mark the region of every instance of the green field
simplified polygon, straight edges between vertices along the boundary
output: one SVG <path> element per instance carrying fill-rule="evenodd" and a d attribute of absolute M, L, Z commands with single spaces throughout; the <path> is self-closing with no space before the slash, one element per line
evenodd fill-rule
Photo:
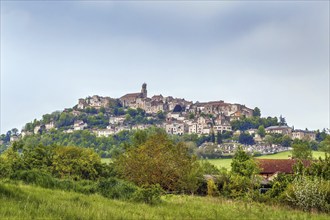
<path fill-rule="evenodd" d="M 232 159 L 209 159 L 208 161 L 219 168 L 223 167 L 229 169 L 231 169 L 231 163 Z M 269 155 L 265 155 L 255 158 L 266 159 L 288 159 L 291 154 L 292 154 L 291 151 L 287 151 L 285 152 L 278 153 L 276 154 Z M 325 157 L 325 153 L 323 152 L 317 151 L 313 151 L 313 156 L 316 160 L 317 159 L 321 156 L 323 158 Z"/>
<path fill-rule="evenodd" d="M 72 192 L 68 192 L 56 190 L 45 189 L 33 186 L 23 185 L 13 185 L 0 183 L 0 219 L 328 219 L 327 214 L 307 213 L 283 207 L 270 206 L 262 204 L 252 203 L 246 203 L 219 198 L 175 195 L 162 196 L 163 203 L 152 206 L 144 204 L 107 199 L 99 195 L 85 195 Z"/>
<path fill-rule="evenodd" d="M 208 159 L 207 161 L 219 168 L 223 167 L 229 170 L 231 169 L 231 163 L 232 159 L 230 158 L 226 159 Z M 291 154 L 292 154 L 291 151 L 286 151 L 280 153 L 268 155 L 264 155 L 256 158 L 265 159 L 288 159 Z M 321 156 L 323 158 L 325 157 L 325 153 L 323 152 L 317 151 L 313 151 L 313 156 L 316 160 L 317 159 Z M 108 163 L 112 160 L 109 158 L 103 158 L 101 159 L 103 163 Z"/>
<path fill-rule="evenodd" d="M 101 162 L 104 163 L 109 164 L 111 162 L 111 158 L 101 158 Z"/>

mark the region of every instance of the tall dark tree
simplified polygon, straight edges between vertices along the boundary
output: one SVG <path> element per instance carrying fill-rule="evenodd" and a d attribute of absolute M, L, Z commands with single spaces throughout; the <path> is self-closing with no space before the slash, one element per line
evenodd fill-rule
<path fill-rule="evenodd" d="M 240 134 L 239 137 L 239 143 L 247 145 L 253 145 L 255 143 L 253 137 L 249 134 L 244 132 Z"/>
<path fill-rule="evenodd" d="M 220 132 L 217 132 L 217 144 L 222 144 L 223 143 L 222 138 L 222 136 Z"/>
<path fill-rule="evenodd" d="M 257 107 L 256 106 L 253 110 L 253 116 L 258 117 L 262 116 L 261 115 L 261 112 L 259 108 Z"/>
<path fill-rule="evenodd" d="M 287 126 L 286 120 L 284 116 L 283 118 L 282 115 L 280 115 L 279 120 L 279 125 L 282 126 Z"/>

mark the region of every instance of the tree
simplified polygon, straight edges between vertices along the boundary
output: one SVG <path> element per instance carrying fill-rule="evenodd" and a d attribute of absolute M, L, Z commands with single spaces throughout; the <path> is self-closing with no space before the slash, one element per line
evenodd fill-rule
<path fill-rule="evenodd" d="M 291 137 L 287 135 L 284 135 L 282 138 L 281 146 L 282 145 L 284 147 L 290 147 L 291 145 L 291 141 L 292 143 Z"/>
<path fill-rule="evenodd" d="M 261 112 L 259 108 L 257 107 L 255 107 L 253 111 L 253 116 L 256 117 L 260 117 L 261 116 Z"/>
<path fill-rule="evenodd" d="M 157 112 L 157 116 L 160 120 L 164 120 L 166 117 L 163 111 L 162 112 L 161 110 Z"/>
<path fill-rule="evenodd" d="M 32 147 L 34 146 L 26 147 L 24 148 L 23 152 L 23 156 L 22 158 L 27 169 L 36 169 L 40 170 L 49 171 L 50 167 L 52 166 L 53 148 L 54 147 L 48 146 L 44 146 L 41 144 L 37 145 L 39 146 Z"/>
<path fill-rule="evenodd" d="M 274 142 L 274 138 L 270 135 L 266 135 L 264 139 L 265 144 L 269 146 L 273 146 L 272 145 Z"/>
<path fill-rule="evenodd" d="M 312 159 L 312 150 L 307 142 L 305 142 L 299 141 L 301 142 L 297 142 L 293 144 L 292 145 L 292 149 L 293 147 L 292 154 L 293 158 L 298 159 L 308 160 Z"/>
<path fill-rule="evenodd" d="M 320 146 L 319 148 L 320 150 L 325 152 L 330 153 L 330 135 L 327 135 L 324 139 L 324 140 L 320 142 Z"/>
<path fill-rule="evenodd" d="M 189 115 L 189 119 L 192 120 L 195 118 L 194 112 L 193 114 L 192 111 Z"/>
<path fill-rule="evenodd" d="M 89 179 L 93 180 L 98 178 L 100 170 L 102 166 L 100 157 L 91 149 L 84 148 L 71 146 L 72 147 L 58 147 L 54 149 L 54 153 L 52 161 L 52 171 L 54 175 L 63 178 L 71 178 L 75 180 L 84 179 Z"/>
<path fill-rule="evenodd" d="M 215 143 L 215 135 L 213 131 L 212 132 L 210 136 L 211 142 L 214 143 Z"/>
<path fill-rule="evenodd" d="M 190 155 L 186 147 L 182 142 L 176 143 L 169 138 L 165 133 L 158 133 L 148 137 L 146 142 L 135 148 L 131 148 L 125 153 L 119 156 L 117 160 L 115 160 L 114 164 L 119 175 L 126 180 L 131 181 L 140 186 L 148 186 L 158 184 L 164 189 L 170 191 L 176 191 L 191 188 L 193 187 L 184 180 L 192 179 L 191 175 L 198 165 L 198 162 L 195 157 Z"/>
<path fill-rule="evenodd" d="M 13 128 L 12 130 L 11 128 L 11 134 L 16 136 L 17 134 L 18 136 L 18 129 L 17 128 Z"/>
<path fill-rule="evenodd" d="M 316 135 L 316 141 L 320 142 L 324 140 L 327 136 L 326 129 L 323 129 L 321 133 L 319 130 L 317 130 Z"/>
<path fill-rule="evenodd" d="M 279 120 L 280 120 L 279 123 L 280 126 L 287 126 L 286 120 L 284 116 L 283 118 L 282 115 L 280 115 Z"/>
<path fill-rule="evenodd" d="M 256 160 L 253 160 L 252 156 L 248 155 L 240 146 L 236 151 L 231 164 L 231 168 L 232 173 L 247 177 L 251 177 L 255 174 L 258 173 L 258 167 L 255 161 Z"/>
<path fill-rule="evenodd" d="M 218 130 L 217 135 L 217 144 L 222 144 L 223 143 L 222 138 L 222 136 L 220 132 Z"/>
<path fill-rule="evenodd" d="M 239 137 L 239 143 L 247 145 L 252 145 L 254 144 L 254 140 L 252 136 L 249 134 L 244 132 L 240 134 Z"/>
<path fill-rule="evenodd" d="M 256 132 L 261 136 L 259 137 L 263 137 L 261 138 L 265 137 L 266 131 L 265 133 L 265 129 L 263 125 L 261 125 L 258 127 L 258 131 Z"/>

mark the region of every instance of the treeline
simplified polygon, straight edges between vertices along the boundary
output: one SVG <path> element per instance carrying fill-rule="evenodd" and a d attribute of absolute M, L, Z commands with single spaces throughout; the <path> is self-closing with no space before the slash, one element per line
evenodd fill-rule
<path fill-rule="evenodd" d="M 164 113 L 160 112 L 156 117 L 150 117 L 143 109 L 137 108 L 139 109 L 125 108 L 121 107 L 120 103 L 117 104 L 108 108 L 100 107 L 102 108 L 98 109 L 92 107 L 88 107 L 85 109 L 67 109 L 62 112 L 56 111 L 50 114 L 46 114 L 42 116 L 41 120 L 35 120 L 31 122 L 25 124 L 23 130 L 26 132 L 34 132 L 34 128 L 37 126 L 41 126 L 40 133 L 45 133 L 47 129 L 43 126 L 54 121 L 54 126 L 58 129 L 63 131 L 68 129 L 73 126 L 75 121 L 80 120 L 87 124 L 89 129 L 96 128 L 101 129 L 105 129 L 109 124 L 109 120 L 111 116 L 124 116 L 125 118 L 124 124 L 128 125 L 143 124 L 156 124 L 162 122 L 165 118 Z M 76 113 L 79 112 L 79 114 Z"/>
<path fill-rule="evenodd" d="M 59 130 L 51 129 L 48 133 L 38 134 L 27 135 L 19 141 L 25 146 L 35 147 L 41 144 L 45 146 L 55 145 L 64 146 L 77 146 L 85 148 L 89 148 L 93 149 L 97 154 L 103 158 L 108 158 L 113 157 L 121 153 L 128 146 L 132 144 L 135 134 L 141 132 L 138 130 L 125 130 L 118 133 L 114 135 L 107 137 L 97 137 L 96 134 L 92 133 L 88 130 L 73 131 L 72 133 L 66 133 Z M 196 134 L 188 135 L 190 134 L 186 134 L 182 136 L 174 136 L 170 137 L 177 142 L 190 142 L 191 148 L 195 148 L 205 142 L 212 142 L 212 135 L 199 136 Z M 146 133 L 154 133 L 158 131 L 164 131 L 163 129 L 156 127 L 151 127 L 145 130 Z M 224 134 L 224 138 L 229 136 L 233 134 Z"/>
<path fill-rule="evenodd" d="M 325 158 L 310 162 L 310 167 L 304 167 L 304 163 L 297 160 L 293 175 L 279 175 L 272 181 L 268 183 L 270 189 L 265 191 L 259 172 L 259 167 L 257 161 L 239 147 L 235 153 L 231 166 L 231 171 L 224 169 L 219 169 L 207 162 L 198 160 L 185 143 L 174 140 L 162 130 L 144 131 L 140 130 L 134 134 L 121 153 L 115 156 L 110 164 L 101 163 L 100 157 L 91 149 L 78 147 L 48 146 L 41 145 L 35 146 L 25 145 L 21 142 L 16 142 L 0 156 L 0 181 L 19 181 L 44 187 L 78 192 L 88 194 L 98 193 L 108 198 L 136 201 L 151 204 L 161 203 L 161 194 L 167 193 L 218 196 L 228 198 L 281 205 L 285 204 L 308 211 L 315 210 L 326 212 L 330 212 L 330 157 L 326 154 Z"/>

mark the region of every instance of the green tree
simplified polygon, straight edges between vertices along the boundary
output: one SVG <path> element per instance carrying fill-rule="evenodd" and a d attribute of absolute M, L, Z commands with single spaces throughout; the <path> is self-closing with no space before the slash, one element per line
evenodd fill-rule
<path fill-rule="evenodd" d="M 140 186 L 149 186 L 159 184 L 164 189 L 170 191 L 186 190 L 194 188 L 184 180 L 192 179 L 191 175 L 196 168 L 196 158 L 190 155 L 186 147 L 183 143 L 176 143 L 169 138 L 165 133 L 158 133 L 148 137 L 146 142 L 135 148 L 131 148 L 125 153 L 119 156 L 117 160 L 114 163 L 117 171 L 122 178 L 131 181 Z"/>
<path fill-rule="evenodd" d="M 166 116 L 165 115 L 163 111 L 159 111 L 157 112 L 157 116 L 160 120 L 164 120 Z"/>
<path fill-rule="evenodd" d="M 265 137 L 266 133 L 265 131 L 265 127 L 262 125 L 261 124 L 258 128 L 258 129 L 257 133 L 261 136 L 259 137 L 263 137 L 261 138 Z"/>
<path fill-rule="evenodd" d="M 281 145 L 285 147 L 290 147 L 291 145 L 292 140 L 290 136 L 286 135 L 285 134 L 282 138 L 282 140 Z"/>
<path fill-rule="evenodd" d="M 301 159 L 305 159 L 307 160 L 312 159 L 312 150 L 309 145 L 308 143 L 300 141 L 301 142 L 297 142 L 293 144 L 292 145 L 292 154 L 293 158 Z"/>
<path fill-rule="evenodd" d="M 222 144 L 223 143 L 222 138 L 222 136 L 220 132 L 217 132 L 217 144 Z"/>
<path fill-rule="evenodd" d="M 254 144 L 254 140 L 252 136 L 249 134 L 244 132 L 240 134 L 239 137 L 239 143 L 247 145 L 252 145 Z"/>
<path fill-rule="evenodd" d="M 38 146 L 32 147 L 34 146 L 26 147 L 24 149 L 22 158 L 27 169 L 36 169 L 40 170 L 49 171 L 50 167 L 52 166 L 53 148 L 54 147 L 48 146 L 44 146 L 40 144 Z"/>
<path fill-rule="evenodd" d="M 324 140 L 320 142 L 320 146 L 319 148 L 320 150 L 325 152 L 330 153 L 330 135 L 327 135 L 324 139 Z"/>
<path fill-rule="evenodd" d="M 279 120 L 280 120 L 279 123 L 280 126 L 287 126 L 286 120 L 284 116 L 283 118 L 282 115 L 280 115 Z"/>
<path fill-rule="evenodd" d="M 253 111 L 253 116 L 256 117 L 260 117 L 261 116 L 261 112 L 259 108 L 257 107 L 255 107 Z"/>
<path fill-rule="evenodd" d="M 236 151 L 234 155 L 233 159 L 231 163 L 231 172 L 238 175 L 248 177 L 252 177 L 253 175 L 258 173 L 258 166 L 252 156 L 247 154 L 240 146 Z"/>
<path fill-rule="evenodd" d="M 98 178 L 99 176 L 100 169 L 102 166 L 100 157 L 91 149 L 85 149 L 85 148 L 70 146 L 72 147 L 58 147 L 54 149 L 54 153 L 52 161 L 52 171 L 54 175 L 63 178 L 71 178 L 75 180 L 84 179 L 91 179 L 93 180 Z"/>

